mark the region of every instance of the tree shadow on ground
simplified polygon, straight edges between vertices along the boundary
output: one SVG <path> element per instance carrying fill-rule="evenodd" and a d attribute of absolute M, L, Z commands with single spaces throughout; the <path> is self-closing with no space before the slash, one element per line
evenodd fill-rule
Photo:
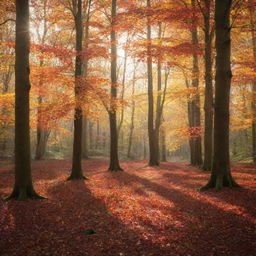
<path fill-rule="evenodd" d="M 11 201 L 4 203 L 4 213 L 6 217 L 1 220 L 1 224 L 4 228 L 0 231 L 1 240 L 0 245 L 1 256 L 23 255 L 30 256 L 52 255 L 54 256 L 67 255 L 93 255 L 97 256 L 106 255 L 128 255 L 177 255 L 172 248 L 161 248 L 156 244 L 149 240 L 142 237 L 132 229 L 122 223 L 114 216 L 109 212 L 105 204 L 100 200 L 95 198 L 86 186 L 84 181 L 66 182 L 63 181 L 48 188 L 48 200 L 38 201 L 30 200 L 25 202 Z M 87 235 L 85 231 L 89 229 L 94 229 L 97 233 L 92 235 Z"/>
<path fill-rule="evenodd" d="M 125 180 L 125 186 L 134 186 L 134 183 L 142 183 L 141 189 L 154 192 L 163 198 L 173 203 L 175 206 L 169 209 L 169 215 L 173 215 L 173 210 L 177 218 L 173 220 L 183 224 L 179 231 L 184 235 L 180 238 L 180 242 L 191 249 L 191 254 L 206 255 L 213 255 L 224 256 L 228 255 L 247 256 L 253 256 L 255 252 L 255 221 L 253 224 L 253 211 L 248 218 L 242 213 L 237 212 L 233 209 L 229 209 L 230 205 L 223 203 L 222 205 L 218 204 L 205 194 L 203 195 L 199 192 L 187 188 L 187 184 L 178 185 L 177 182 L 173 183 L 169 181 L 166 181 L 166 177 L 163 177 L 163 182 L 159 182 L 158 178 L 156 183 L 152 177 L 149 181 L 146 177 L 141 177 L 142 169 L 139 173 L 139 177 L 136 172 L 127 172 L 117 175 L 110 176 L 123 184 Z M 208 248 L 211 243 L 209 254 L 205 254 L 204 248 Z M 166 227 L 166 230 L 171 237 L 172 230 Z M 175 211 L 179 208 L 179 214 Z M 221 193 L 219 193 L 220 199 L 221 200 Z M 174 180 L 177 181 L 177 176 Z M 179 177 L 180 181 L 183 178 Z"/>

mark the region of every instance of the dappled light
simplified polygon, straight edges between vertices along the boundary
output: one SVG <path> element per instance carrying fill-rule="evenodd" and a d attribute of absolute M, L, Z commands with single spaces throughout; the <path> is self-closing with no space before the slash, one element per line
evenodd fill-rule
<path fill-rule="evenodd" d="M 0 0 L 0 256 L 256 256 L 256 23 L 256 0 L 30 0 Z"/>
<path fill-rule="evenodd" d="M 74 183 L 65 181 L 69 173 L 70 162 L 63 160 L 49 160 L 33 163 L 35 189 L 49 198 L 45 201 L 11 202 L 2 202 L 1 213 L 1 238 L 0 246 L 3 250 L 4 255 L 23 255 L 30 251 L 37 255 L 41 252 L 47 255 L 111 255 L 131 255 L 135 249 L 139 255 L 248 255 L 254 252 L 254 234 L 256 222 L 256 214 L 254 204 L 256 189 L 256 180 L 252 179 L 248 184 L 246 173 L 251 170 L 252 165 L 240 164 L 234 166 L 234 172 L 239 182 L 246 187 L 231 192 L 228 188 L 217 194 L 212 191 L 202 192 L 197 191 L 198 185 L 191 182 L 192 176 L 203 184 L 207 179 L 208 174 L 202 173 L 186 164 L 170 163 L 165 163 L 159 167 L 148 167 L 145 161 L 121 162 L 127 171 L 118 173 L 105 172 L 108 166 L 106 161 L 100 160 L 89 160 L 82 163 L 88 167 L 87 175 L 91 180 Z M 2 168 L 0 172 L 0 189 L 1 197 L 8 195 L 12 186 L 12 168 L 7 172 Z M 97 234 L 90 236 L 85 235 L 85 231 L 91 227 Z M 43 176 L 42 169 L 47 169 L 47 177 Z M 15 245 L 8 246 L 19 237 Z M 208 241 L 215 241 L 211 245 Z M 256 169 L 251 175 L 255 175 Z"/>

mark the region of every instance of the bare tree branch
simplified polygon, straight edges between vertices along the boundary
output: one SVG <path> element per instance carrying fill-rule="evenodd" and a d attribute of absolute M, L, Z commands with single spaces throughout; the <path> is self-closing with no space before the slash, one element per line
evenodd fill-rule
<path fill-rule="evenodd" d="M 0 26 L 3 25 L 8 22 L 11 21 L 15 22 L 17 20 L 10 18 L 4 21 L 5 22 L 0 23 Z"/>

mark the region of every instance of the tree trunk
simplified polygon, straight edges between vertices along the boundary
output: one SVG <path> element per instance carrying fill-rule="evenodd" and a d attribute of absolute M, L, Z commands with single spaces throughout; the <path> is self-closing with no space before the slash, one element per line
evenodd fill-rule
<path fill-rule="evenodd" d="M 166 140 L 165 127 L 162 126 L 160 130 L 161 147 L 161 161 L 163 162 L 167 162 L 166 149 Z"/>
<path fill-rule="evenodd" d="M 98 119 L 97 121 L 97 126 L 96 137 L 95 148 L 97 151 L 100 147 L 100 123 Z"/>
<path fill-rule="evenodd" d="M 134 128 L 134 124 L 135 108 L 135 102 L 134 98 L 132 100 L 132 111 L 131 115 L 130 132 L 128 141 L 128 145 L 127 158 L 131 158 L 132 157 L 131 153 L 132 143 Z M 136 68 L 134 64 L 133 78 L 132 89 L 132 98 L 133 96 L 134 97 L 135 91 L 136 75 Z"/>
<path fill-rule="evenodd" d="M 159 164 L 159 155 L 157 151 L 158 147 L 157 146 L 157 142 L 155 134 L 154 125 L 154 107 L 153 86 L 153 81 L 152 66 L 152 62 L 151 47 L 152 49 L 151 42 L 151 28 L 150 19 L 148 16 L 147 23 L 147 38 L 148 42 L 147 49 L 147 61 L 148 81 L 148 128 L 149 148 L 149 165 L 152 166 L 158 166 Z M 151 1 L 147 0 L 147 7 L 150 8 L 151 6 Z"/>
<path fill-rule="evenodd" d="M 122 171 L 122 169 L 119 164 L 118 151 L 118 133 L 117 129 L 116 108 L 117 88 L 116 89 L 117 79 L 117 58 L 116 33 L 115 29 L 116 20 L 115 22 L 116 16 L 117 0 L 112 0 L 111 23 L 111 104 L 110 109 L 108 112 L 109 116 L 110 128 L 110 160 L 109 171 Z"/>
<path fill-rule="evenodd" d="M 125 55 L 124 60 L 123 73 L 122 82 L 121 97 L 122 101 L 124 99 L 125 89 L 126 74 L 127 64 L 127 50 L 125 46 Z M 122 106 L 121 114 L 120 117 L 120 121 L 118 125 L 118 137 L 120 133 L 120 131 L 121 129 L 123 124 L 124 118 L 124 106 Z M 127 34 L 126 45 L 127 47 L 128 40 L 128 36 Z"/>
<path fill-rule="evenodd" d="M 213 139 L 213 94 L 212 71 L 212 37 L 210 29 L 210 16 L 211 0 L 205 0 L 205 5 L 204 26 L 205 48 L 205 54 L 204 58 L 205 64 L 205 95 L 204 108 L 205 114 L 204 149 L 204 160 L 202 169 L 205 171 L 210 171 L 212 166 Z"/>
<path fill-rule="evenodd" d="M 88 122 L 89 128 L 89 152 L 91 153 L 88 153 L 92 155 L 94 150 L 94 136 L 93 129 L 94 123 L 90 121 Z"/>
<path fill-rule="evenodd" d="M 88 136 L 87 132 L 88 128 L 88 122 L 86 116 L 86 115 L 84 112 L 82 123 L 82 158 L 85 159 L 89 159 L 88 146 Z M 83 34 L 84 36 L 83 41 L 85 42 L 84 47 L 84 49 L 85 53 L 88 49 L 89 45 L 89 24 L 91 8 L 91 0 L 89 0 L 85 3 L 87 3 L 86 8 L 87 12 L 86 16 L 86 20 L 84 28 L 84 32 Z M 86 80 L 88 73 L 88 63 L 89 61 L 86 57 L 83 61 L 82 66 L 82 75 Z"/>
<path fill-rule="evenodd" d="M 39 160 L 43 159 L 45 154 L 47 141 L 49 135 L 49 131 L 46 131 L 43 126 L 42 106 L 43 101 L 42 94 L 43 78 L 44 74 L 42 71 L 40 75 L 39 88 L 38 102 L 37 125 L 37 142 L 36 147 L 35 160 Z M 44 60 L 40 60 L 40 67 L 42 68 L 44 64 Z"/>
<path fill-rule="evenodd" d="M 192 107 L 193 123 L 193 127 L 199 128 L 201 127 L 200 108 L 200 104 L 199 83 L 199 71 L 198 56 L 197 52 L 198 46 L 198 37 L 195 13 L 193 13 L 192 24 L 193 26 L 191 30 L 192 39 L 192 43 L 194 47 L 193 59 L 192 80 L 192 87 L 194 87 L 196 92 L 195 98 L 192 101 Z M 194 149 L 194 156 L 191 163 L 194 166 L 201 166 L 202 164 L 202 153 L 201 136 L 196 135 L 192 140 Z M 191 3 L 192 3 L 192 7 L 195 7 L 195 0 L 192 0 Z"/>
<path fill-rule="evenodd" d="M 216 40 L 215 44 L 216 50 L 216 73 L 215 82 L 216 90 L 215 94 L 214 119 L 214 146 L 213 165 L 209 182 L 203 189 L 214 187 L 217 190 L 221 190 L 223 186 L 233 187 L 238 186 L 232 177 L 230 169 L 229 144 L 229 113 L 230 91 L 232 74 L 231 69 L 231 64 L 230 60 L 231 52 L 230 23 L 230 11 L 232 4 L 232 0 L 216 0 L 215 5 Z"/>
<path fill-rule="evenodd" d="M 30 140 L 29 113 L 29 92 L 31 87 L 29 77 L 30 70 L 29 61 L 30 44 L 29 25 L 29 0 L 16 0 L 16 29 L 15 60 L 15 183 L 14 188 L 11 194 L 7 199 L 16 198 L 22 200 L 29 198 L 43 198 L 34 191 L 31 174 L 31 163 Z"/>
<path fill-rule="evenodd" d="M 191 96 L 188 92 L 187 97 L 187 104 L 188 122 L 189 128 L 192 128 L 194 123 L 193 118 L 194 118 L 193 113 L 193 106 Z M 191 131 L 189 131 L 189 139 L 190 157 L 190 164 L 192 165 L 193 162 L 195 162 L 195 153 L 194 140 L 192 139 L 192 135 L 193 135 Z M 185 76 L 185 80 L 186 88 L 188 89 L 190 88 L 189 83 L 189 82 L 186 76 L 184 75 Z"/>
<path fill-rule="evenodd" d="M 85 159 L 89 159 L 88 146 L 88 122 L 86 117 L 84 115 L 83 120 L 83 124 L 82 128 L 83 126 L 82 139 L 82 158 Z"/>
<path fill-rule="evenodd" d="M 37 127 L 37 142 L 36 149 L 35 160 L 40 160 L 44 159 L 45 154 L 46 150 L 46 147 L 47 141 L 50 133 L 51 132 L 40 127 Z"/>
<path fill-rule="evenodd" d="M 76 48 L 75 71 L 75 101 L 76 107 L 75 105 L 74 126 L 74 131 L 73 150 L 72 167 L 71 174 L 67 180 L 87 179 L 83 175 L 81 159 L 82 159 L 82 123 L 83 119 L 82 114 L 82 109 L 80 104 L 81 84 L 81 80 L 80 80 L 82 73 L 82 58 L 81 54 L 82 48 L 82 37 L 83 33 L 82 18 L 82 0 L 73 1 L 73 7 L 75 23 L 76 37 Z"/>
<path fill-rule="evenodd" d="M 252 110 L 252 128 L 251 126 L 252 132 L 252 151 L 253 163 L 256 164 L 256 82 L 253 82 L 252 85 L 252 104 L 251 102 Z M 255 31 L 256 27 L 255 20 L 255 12 L 253 8 L 253 1 L 251 0 L 249 0 L 249 6 L 250 20 L 250 24 L 252 40 L 253 54 L 254 60 L 256 63 L 256 38 Z M 255 71 L 256 73 L 256 69 L 255 67 Z"/>

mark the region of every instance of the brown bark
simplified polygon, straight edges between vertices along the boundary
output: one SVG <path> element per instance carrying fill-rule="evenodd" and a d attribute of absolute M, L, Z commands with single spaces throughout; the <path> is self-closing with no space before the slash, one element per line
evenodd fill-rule
<path fill-rule="evenodd" d="M 152 58 L 151 51 L 152 47 L 151 42 L 151 28 L 150 19 L 148 16 L 147 21 L 147 62 L 148 82 L 148 128 L 149 148 L 149 165 L 152 166 L 158 166 L 159 164 L 159 155 L 157 151 L 158 147 L 157 146 L 157 142 L 155 134 L 154 125 L 154 104 L 153 89 Z M 151 6 L 151 1 L 147 0 L 147 7 L 150 8 Z"/>
<path fill-rule="evenodd" d="M 30 139 L 29 114 L 29 92 L 31 87 L 29 77 L 30 70 L 29 59 L 30 46 L 29 23 L 29 0 L 16 0 L 16 33 L 15 56 L 15 183 L 14 188 L 11 194 L 7 199 L 16 198 L 22 200 L 29 198 L 43 198 L 34 191 L 31 174 L 31 162 Z"/>
<path fill-rule="evenodd" d="M 256 164 L 256 82 L 253 82 L 252 85 L 252 104 L 251 102 L 252 110 L 252 128 L 251 126 L 252 132 L 252 153 L 253 163 Z M 254 61 L 256 62 L 256 38 L 255 31 L 256 27 L 255 16 L 255 12 L 253 8 L 252 9 L 253 3 L 253 1 L 251 0 L 248 1 L 249 5 L 250 21 L 250 25 L 252 40 L 252 45 Z M 255 67 L 255 71 L 256 73 L 256 69 Z"/>
<path fill-rule="evenodd" d="M 82 158 L 85 159 L 89 159 L 88 146 L 88 121 L 86 117 L 83 117 L 83 122 L 82 120 L 83 124 L 82 139 Z"/>
<path fill-rule="evenodd" d="M 193 59 L 192 80 L 192 87 L 195 88 L 196 94 L 194 98 L 191 103 L 191 109 L 193 127 L 201 127 L 200 106 L 199 82 L 199 73 L 198 54 L 196 50 L 195 50 L 193 54 Z M 196 166 L 201 166 L 202 164 L 202 147 L 201 138 L 200 136 L 196 136 L 191 139 L 191 143 L 193 148 L 193 157 L 191 157 L 192 161 L 191 160 L 191 165 Z M 192 22 L 191 37 L 192 35 L 192 43 L 195 49 L 198 49 L 198 36 L 196 22 L 196 18 L 195 13 L 193 13 Z M 191 3 L 192 3 L 192 7 L 195 7 L 195 0 L 192 0 Z"/>
<path fill-rule="evenodd" d="M 124 60 L 123 73 L 122 82 L 121 97 L 119 97 L 123 100 L 124 99 L 125 89 L 126 74 L 127 64 L 127 51 L 125 46 L 125 55 Z M 123 124 L 124 118 L 124 106 L 122 106 L 121 114 L 120 117 L 120 121 L 118 125 L 118 137 L 120 133 L 120 131 L 121 129 Z M 127 36 L 126 42 L 126 46 L 127 46 L 128 40 L 129 33 Z"/>
<path fill-rule="evenodd" d="M 115 101 L 117 97 L 117 90 L 116 86 L 117 82 L 117 53 L 115 23 L 116 25 L 116 16 L 117 0 L 112 0 L 111 23 L 111 104 L 110 109 L 108 112 L 109 116 L 110 130 L 110 158 L 109 171 L 121 171 L 122 169 L 119 164 L 118 151 L 118 136 L 117 125 L 116 110 Z"/>
<path fill-rule="evenodd" d="M 213 93 L 212 70 L 212 35 L 210 27 L 210 20 L 211 0 L 204 0 L 205 4 L 204 21 L 204 30 L 205 52 L 204 60 L 205 64 L 205 95 L 204 108 L 205 114 L 204 148 L 204 160 L 202 169 L 206 171 L 210 171 L 212 166 L 213 139 Z"/>
<path fill-rule="evenodd" d="M 82 73 L 82 57 L 81 53 L 82 49 L 82 37 L 83 33 L 82 18 L 82 0 L 74 0 L 73 3 L 73 10 L 75 22 L 76 38 L 76 48 L 75 71 L 75 101 L 76 107 L 75 105 L 74 126 L 74 131 L 73 150 L 72 167 L 71 174 L 67 180 L 87 179 L 83 175 L 81 159 L 82 159 L 82 109 L 79 101 L 81 93 L 81 80 L 80 80 Z"/>
<path fill-rule="evenodd" d="M 136 107 L 135 101 L 136 100 L 132 99 L 132 110 L 131 117 L 130 130 L 128 142 L 128 145 L 127 158 L 131 158 L 132 157 L 131 153 L 132 143 L 134 129 L 134 125 L 135 109 L 135 105 Z M 135 91 L 136 75 L 136 68 L 134 64 L 133 76 L 132 91 L 132 97 L 134 97 Z"/>
<path fill-rule="evenodd" d="M 166 136 L 165 127 L 162 126 L 160 130 L 160 136 L 161 152 L 161 161 L 163 162 L 167 162 L 166 147 Z"/>
<path fill-rule="evenodd" d="M 88 147 L 88 121 L 86 117 L 85 113 L 83 113 L 82 128 L 82 157 L 83 159 L 87 159 L 89 158 Z M 89 46 L 89 24 L 91 8 L 91 0 L 87 0 L 86 3 L 86 10 L 87 10 L 84 29 L 85 30 L 83 34 L 84 36 L 83 40 L 85 41 L 84 48 L 85 53 Z M 83 78 L 86 78 L 88 74 L 88 66 L 89 60 L 86 58 L 83 60 L 82 73 Z"/>
<path fill-rule="evenodd" d="M 232 74 L 230 58 L 231 54 L 230 21 L 230 11 L 232 4 L 232 0 L 216 0 L 215 5 L 215 14 L 216 36 L 215 46 L 216 48 L 216 68 L 215 85 L 216 89 L 215 93 L 214 120 L 214 146 L 213 165 L 209 182 L 203 189 L 214 187 L 216 190 L 220 190 L 224 186 L 233 187 L 238 186 L 231 174 L 230 168 L 229 145 L 229 121 L 230 123 L 229 113 L 230 91 Z"/>

